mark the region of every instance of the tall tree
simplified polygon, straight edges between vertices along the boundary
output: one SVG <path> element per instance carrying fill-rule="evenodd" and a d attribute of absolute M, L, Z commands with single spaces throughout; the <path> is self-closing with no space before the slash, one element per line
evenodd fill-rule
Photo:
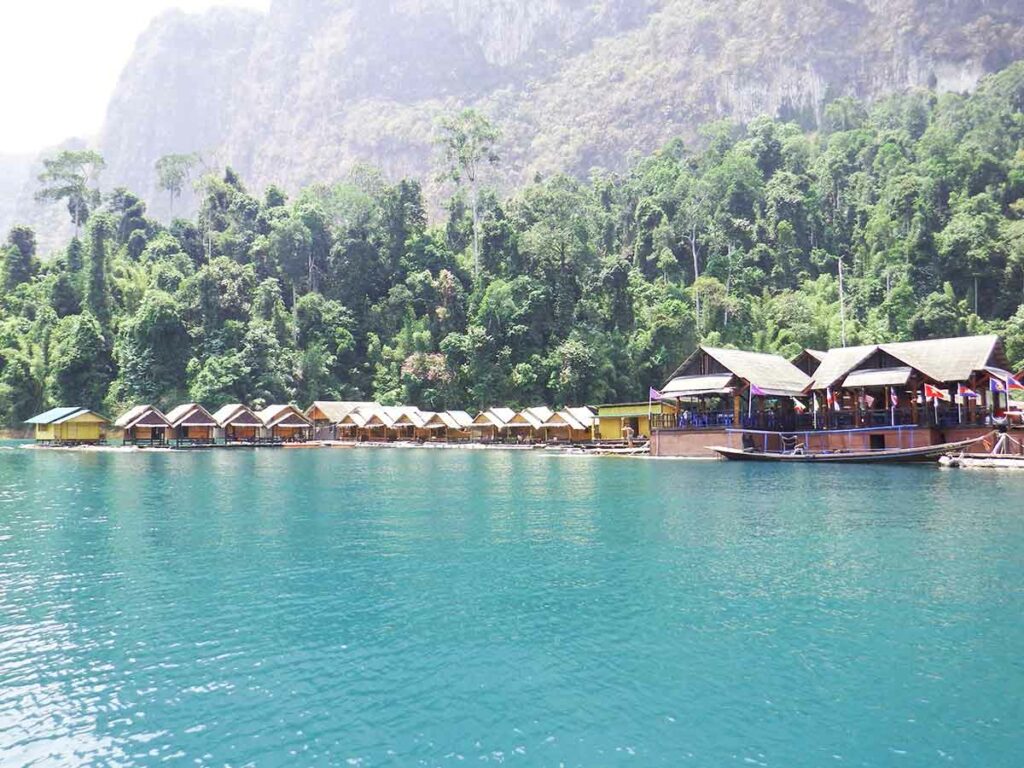
<path fill-rule="evenodd" d="M 94 186 L 100 173 L 105 168 L 105 162 L 100 154 L 92 150 L 62 150 L 58 154 L 43 161 L 44 171 L 37 177 L 41 187 L 36 194 L 36 199 L 42 201 L 54 201 L 65 200 L 75 229 L 76 238 L 81 228 L 88 218 L 91 210 L 99 204 L 99 192 Z"/>
<path fill-rule="evenodd" d="M 494 148 L 500 135 L 498 130 L 484 115 L 473 109 L 466 109 L 456 115 L 442 119 L 437 140 L 443 151 L 445 167 L 442 177 L 450 180 L 460 187 L 469 187 L 473 230 L 473 252 L 474 276 L 479 280 L 479 206 L 482 175 L 489 166 L 496 165 L 500 159 Z"/>
<path fill-rule="evenodd" d="M 187 154 L 170 154 L 162 156 L 156 161 L 155 166 L 160 188 L 168 193 L 169 213 L 173 219 L 174 201 L 180 197 L 185 184 L 199 159 L 198 155 L 194 153 Z"/>

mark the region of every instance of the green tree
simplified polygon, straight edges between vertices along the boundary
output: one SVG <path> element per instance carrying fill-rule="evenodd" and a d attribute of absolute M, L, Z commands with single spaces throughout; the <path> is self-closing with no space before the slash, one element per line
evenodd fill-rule
<path fill-rule="evenodd" d="M 36 256 L 36 244 L 35 235 L 32 229 L 24 226 L 14 226 L 8 235 L 7 246 L 4 253 L 4 263 L 3 283 L 5 291 L 12 291 L 18 286 L 31 280 L 37 273 L 39 269 L 39 262 Z"/>
<path fill-rule="evenodd" d="M 37 179 L 41 186 L 36 195 L 36 199 L 42 201 L 65 201 L 74 226 L 75 238 L 88 218 L 92 209 L 99 203 L 99 191 L 93 186 L 105 165 L 102 155 L 92 150 L 63 150 L 54 156 L 43 160 L 44 169 Z"/>
<path fill-rule="evenodd" d="M 173 217 L 175 199 L 180 198 L 183 189 L 193 169 L 199 161 L 198 155 L 194 153 L 187 154 L 169 154 L 161 157 L 154 163 L 160 188 L 168 193 L 168 214 Z"/>

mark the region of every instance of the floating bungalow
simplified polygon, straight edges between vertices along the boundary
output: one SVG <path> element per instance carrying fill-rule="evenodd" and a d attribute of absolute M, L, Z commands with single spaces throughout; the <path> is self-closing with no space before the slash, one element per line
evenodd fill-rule
<path fill-rule="evenodd" d="M 216 437 L 224 442 L 229 444 L 240 443 L 256 443 L 263 427 L 262 422 L 254 412 L 244 404 L 235 403 L 225 405 L 216 411 L 212 416 L 217 426 Z"/>
<path fill-rule="evenodd" d="M 332 440 L 339 440 L 339 426 L 348 414 L 357 409 L 378 407 L 376 403 L 367 401 L 314 401 L 304 412 L 304 416 L 309 420 L 313 427 L 313 434 L 317 439 Z"/>
<path fill-rule="evenodd" d="M 197 403 L 186 403 L 176 407 L 166 414 L 166 418 L 172 428 L 169 437 L 176 447 L 208 445 L 214 444 L 218 425 L 213 416 L 201 405 Z"/>
<path fill-rule="evenodd" d="M 464 442 L 472 439 L 471 429 L 474 420 L 466 411 L 458 410 L 449 410 L 436 413 L 434 419 L 444 423 L 444 430 L 443 435 L 445 440 L 451 442 Z"/>
<path fill-rule="evenodd" d="M 651 420 L 664 416 L 663 423 L 675 423 L 676 405 L 670 401 L 658 401 L 650 402 L 645 401 L 629 403 L 607 404 L 597 406 L 597 428 L 598 440 L 612 442 L 651 439 Z"/>
<path fill-rule="evenodd" d="M 552 417 L 554 413 L 551 409 L 545 406 L 534 406 L 523 409 L 514 415 L 507 425 L 508 430 L 518 442 L 538 442 L 546 439 L 545 425 Z"/>
<path fill-rule="evenodd" d="M 118 418 L 113 425 L 122 431 L 122 444 L 129 445 L 156 447 L 166 447 L 168 443 L 168 438 L 172 430 L 172 426 L 163 413 L 155 407 L 147 404 L 135 406 Z"/>
<path fill-rule="evenodd" d="M 483 442 L 492 442 L 507 438 L 509 424 L 517 414 L 512 409 L 503 407 L 493 407 L 481 412 L 474 418 L 470 428 L 475 438 Z"/>
<path fill-rule="evenodd" d="M 312 428 L 312 424 L 298 408 L 289 404 L 274 404 L 255 412 L 262 424 L 261 438 L 274 442 L 281 442 L 285 443 L 300 442 L 307 440 Z"/>
<path fill-rule="evenodd" d="M 554 413 L 543 425 L 546 439 L 576 443 L 593 441 L 596 437 L 597 418 L 595 412 L 588 407 L 568 407 Z"/>
<path fill-rule="evenodd" d="M 40 445 L 80 445 L 99 444 L 105 441 L 105 428 L 109 421 L 106 417 L 84 407 L 73 406 L 54 408 L 28 419 L 25 423 L 33 425 L 36 443 Z"/>

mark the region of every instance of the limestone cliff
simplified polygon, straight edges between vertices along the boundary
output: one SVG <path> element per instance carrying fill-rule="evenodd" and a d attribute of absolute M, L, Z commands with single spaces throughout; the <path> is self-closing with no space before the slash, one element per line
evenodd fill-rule
<path fill-rule="evenodd" d="M 440 114 L 464 105 L 476 105 L 499 123 L 504 133 L 501 183 L 512 186 L 541 172 L 585 172 L 593 166 L 623 167 L 631 152 L 647 152 L 674 136 L 692 137 L 703 122 L 722 117 L 745 119 L 763 113 L 792 117 L 813 128 L 826 101 L 844 93 L 868 98 L 912 86 L 968 90 L 980 76 L 1024 55 L 1024 3 L 1016 0 L 532 0 L 275 0 L 266 15 L 220 10 L 201 15 L 165 14 L 141 37 L 111 103 L 99 147 L 109 163 L 103 186 L 126 185 L 148 198 L 155 213 L 166 214 L 166 206 L 155 188 L 154 161 L 166 152 L 201 152 L 213 163 L 231 163 L 255 189 L 275 180 L 287 187 L 336 179 L 357 162 L 375 164 L 391 176 L 431 174 L 433 125 Z"/>

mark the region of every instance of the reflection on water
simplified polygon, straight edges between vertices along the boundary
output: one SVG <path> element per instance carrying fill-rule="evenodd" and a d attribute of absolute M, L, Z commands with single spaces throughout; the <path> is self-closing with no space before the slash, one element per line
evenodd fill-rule
<path fill-rule="evenodd" d="M 6 451 L 0 454 L 0 764 L 44 766 L 156 765 L 438 765 L 472 761 L 549 765 L 914 765 L 1017 766 L 1024 676 L 1019 654 L 1023 622 L 1024 530 L 1020 501 L 1024 478 L 926 468 L 793 467 L 623 460 L 495 451 L 261 450 L 137 455 Z"/>

